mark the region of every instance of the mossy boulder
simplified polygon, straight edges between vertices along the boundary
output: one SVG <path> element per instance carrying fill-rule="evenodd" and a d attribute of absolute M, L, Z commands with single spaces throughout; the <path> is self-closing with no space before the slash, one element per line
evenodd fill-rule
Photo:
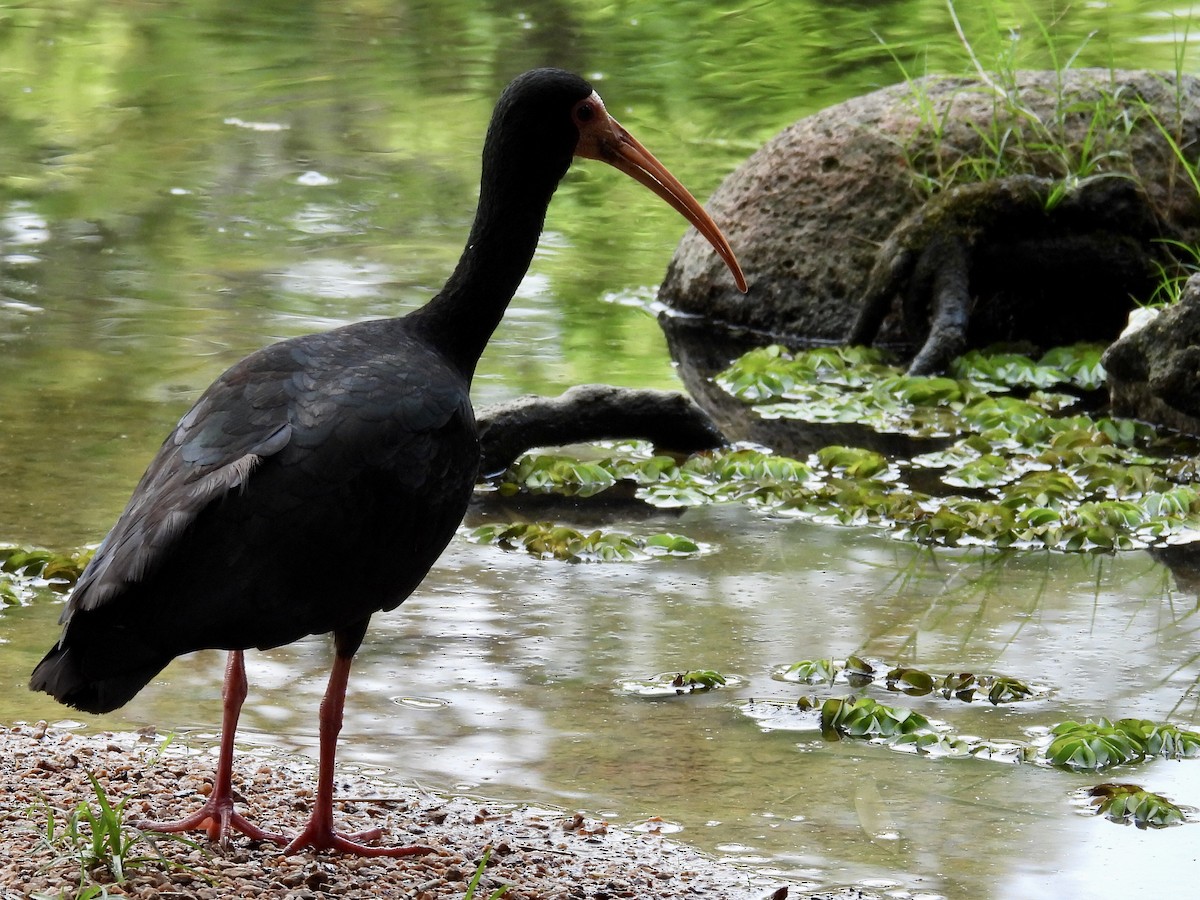
<path fill-rule="evenodd" d="M 734 246 L 750 283 L 749 295 L 740 295 L 721 262 L 695 232 L 684 236 L 658 295 L 669 309 L 796 343 L 846 341 L 869 298 L 878 308 L 872 328 L 858 327 L 855 337 L 918 352 L 937 314 L 936 285 L 958 279 L 957 293 L 968 298 L 965 348 L 1005 340 L 1027 340 L 1042 348 L 1088 338 L 1115 338 L 1137 291 L 1144 296 L 1161 249 L 1160 235 L 1191 242 L 1200 236 L 1200 201 L 1163 129 L 1184 149 L 1200 142 L 1200 80 L 1163 73 L 1088 69 L 1063 72 L 1020 72 L 1005 86 L 976 79 L 931 77 L 882 89 L 801 119 L 763 146 L 722 184 L 708 205 Z M 928 228 L 929 210 L 958 230 L 980 200 L 976 189 L 967 215 L 948 205 L 943 195 L 978 180 L 997 138 L 1005 138 L 1009 156 L 996 172 L 1028 179 L 1039 187 L 1035 200 L 1052 210 L 1063 197 L 1100 179 L 1121 179 L 1122 202 L 1133 202 L 1127 235 L 1110 215 L 1097 237 L 1088 216 L 1069 215 L 1030 224 L 1027 204 L 1008 219 L 989 211 L 999 241 L 967 241 L 968 259 L 940 281 L 943 234 Z M 871 300 L 872 270 L 907 240 L 909 271 Z M 1051 286 L 1030 300 L 1028 290 L 1040 270 Z M 1113 265 L 1097 278 L 1106 246 Z M 662 318 L 670 340 L 676 328 L 669 315 Z M 905 318 L 904 308 L 928 312 Z M 1098 321 L 1110 335 L 1095 335 Z M 1055 303 L 1068 313 L 1050 314 Z"/>

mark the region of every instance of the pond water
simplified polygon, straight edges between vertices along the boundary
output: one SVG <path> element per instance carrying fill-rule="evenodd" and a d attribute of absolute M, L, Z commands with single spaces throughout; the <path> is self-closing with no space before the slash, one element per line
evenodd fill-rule
<path fill-rule="evenodd" d="M 270 340 L 416 307 L 438 287 L 457 258 L 474 205 L 480 144 L 492 101 L 512 73 L 540 64 L 564 65 L 592 77 L 614 113 L 701 198 L 769 136 L 802 114 L 900 79 L 899 69 L 964 72 L 968 66 L 944 3 L 925 0 L 833 6 L 816 2 L 622 4 L 530 2 L 87 4 L 64 1 L 0 9 L 0 379 L 0 541 L 70 549 L 101 538 L 170 425 L 220 370 Z M 456 540 L 421 589 L 398 612 L 377 617 L 356 663 L 340 760 L 400 779 L 490 797 L 579 808 L 629 826 L 660 815 L 681 840 L 803 885 L 863 884 L 904 896 L 1039 897 L 1167 892 L 1200 874 L 1193 824 L 1145 832 L 1082 815 L 1070 792 L 1102 780 L 1134 781 L 1184 804 L 1200 807 L 1200 762 L 1157 762 L 1095 776 L 980 760 L 935 760 L 761 725 L 740 710 L 749 698 L 795 699 L 802 691 L 772 674 L 797 659 L 856 654 L 931 670 L 1008 673 L 1048 689 L 1042 700 L 1003 706 L 903 698 L 906 704 L 967 734 L 1020 740 L 1062 719 L 1133 716 L 1200 725 L 1196 585 L 1142 553 L 1095 557 L 929 550 L 862 531 L 791 522 L 732 507 L 640 514 L 629 530 L 678 530 L 715 548 L 697 559 L 570 565 Z M 576 165 L 554 199 L 539 255 L 479 369 L 477 405 L 593 380 L 646 388 L 679 385 L 648 304 L 684 224 L 657 199 L 603 166 Z M 1061 59 L 1082 48 L 1077 64 L 1196 70 L 1196 49 L 1179 41 L 1189 11 L 1163 2 L 1112 2 L 1104 5 L 988 4 L 958 11 L 985 62 L 1020 23 L 1019 64 L 1050 64 L 1037 21 L 1054 29 Z M 329 664 L 329 644 L 317 638 L 248 659 L 252 693 L 241 742 L 315 754 L 315 712 Z M 178 661 L 122 711 L 82 723 L 87 729 L 157 726 L 202 749 L 218 727 L 222 656 L 206 651 Z M 48 593 L 0 612 L 0 721 L 71 718 L 61 706 L 24 688 L 29 670 L 55 637 L 59 604 Z M 737 689 L 655 701 L 620 691 L 619 680 L 708 667 L 743 678 Z"/>

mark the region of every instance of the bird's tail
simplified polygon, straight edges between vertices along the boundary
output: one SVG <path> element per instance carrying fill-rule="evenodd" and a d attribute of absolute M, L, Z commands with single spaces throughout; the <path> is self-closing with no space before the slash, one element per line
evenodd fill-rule
<path fill-rule="evenodd" d="M 30 689 L 47 693 L 66 705 L 85 712 L 96 714 L 109 712 L 122 706 L 131 699 L 165 667 L 166 662 L 144 664 L 132 669 L 119 669 L 115 658 L 111 668 L 104 665 L 96 675 L 86 672 L 78 648 L 59 642 L 34 669 L 30 682 Z M 86 668 L 90 670 L 98 668 L 90 665 Z"/>

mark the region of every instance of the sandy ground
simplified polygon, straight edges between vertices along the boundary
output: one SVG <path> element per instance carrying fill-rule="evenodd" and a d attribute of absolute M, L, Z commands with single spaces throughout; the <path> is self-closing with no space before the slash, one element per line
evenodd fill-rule
<path fill-rule="evenodd" d="M 103 865 L 86 872 L 73 842 L 46 840 L 51 811 L 60 837 L 68 814 L 86 800 L 98 807 L 88 774 L 93 774 L 113 804 L 125 799 L 125 818 L 165 819 L 193 811 L 211 787 L 214 754 L 164 743 L 151 734 L 78 734 L 37 724 L 0 728 L 0 897 L 76 897 L 93 885 L 104 884 L 107 895 L 149 898 L 407 898 L 414 900 L 462 899 L 485 849 L 493 854 L 474 897 L 481 900 L 507 884 L 507 900 L 615 900 L 619 898 L 763 900 L 790 896 L 786 882 L 722 863 L 653 833 L 621 831 L 596 820 L 560 811 L 486 803 L 348 775 L 337 782 L 339 822 L 352 831 L 378 824 L 384 831 L 384 841 L 431 846 L 433 853 L 400 859 L 351 858 L 309 851 L 285 857 L 275 845 L 253 843 L 238 834 L 222 848 L 198 834 L 192 844 L 164 838 L 138 841 L 129 856 L 146 856 L 118 883 Z M 263 751 L 240 753 L 236 764 L 241 811 L 263 827 L 294 833 L 301 826 L 312 793 L 312 762 Z M 849 900 L 871 896 L 852 889 L 812 896 Z"/>

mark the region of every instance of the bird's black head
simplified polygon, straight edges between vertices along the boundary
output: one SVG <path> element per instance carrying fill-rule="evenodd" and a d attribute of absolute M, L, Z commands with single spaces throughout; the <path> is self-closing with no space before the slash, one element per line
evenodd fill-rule
<path fill-rule="evenodd" d="M 591 85 L 581 77 L 560 69 L 542 68 L 526 72 L 514 79 L 502 93 L 495 107 L 485 144 L 485 158 L 503 167 L 505 175 L 517 177 L 528 184 L 530 179 L 543 182 L 552 190 L 565 173 L 578 146 L 580 133 L 575 119 L 576 107 L 594 93 Z"/>
<path fill-rule="evenodd" d="M 703 233 L 730 267 L 741 290 L 746 290 L 745 280 L 728 243 L 713 220 L 679 181 L 610 115 L 588 81 L 563 70 L 546 68 L 529 71 L 514 79 L 498 98 L 485 142 L 479 203 L 464 253 L 442 292 L 429 304 L 405 318 L 406 329 L 435 343 L 469 379 L 484 347 L 530 264 L 551 198 L 575 156 L 602 161 L 622 171 L 661 197 Z M 473 318 L 462 312 L 470 304 Z"/>

